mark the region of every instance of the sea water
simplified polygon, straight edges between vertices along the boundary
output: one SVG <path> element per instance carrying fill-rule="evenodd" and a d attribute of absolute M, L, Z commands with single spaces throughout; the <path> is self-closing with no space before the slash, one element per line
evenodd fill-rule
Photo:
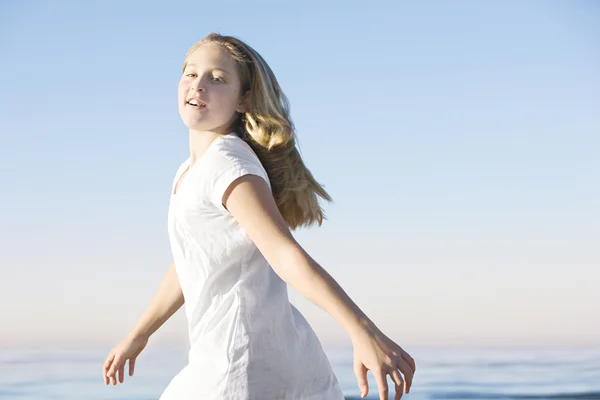
<path fill-rule="evenodd" d="M 600 399 L 600 348 L 406 348 L 417 361 L 417 370 L 411 393 L 402 398 L 410 399 Z M 63 399 L 92 400 L 148 400 L 157 399 L 170 380 L 186 363 L 187 349 L 180 346 L 153 346 L 151 342 L 138 359 L 134 376 L 128 376 L 126 368 L 125 384 L 105 386 L 102 377 L 102 366 L 109 348 L 61 348 L 37 347 L 0 348 L 0 399 L 41 400 Z M 347 399 L 360 398 L 353 370 L 353 354 L 351 348 L 325 348 Z M 379 399 L 374 378 L 369 371 L 368 376 L 370 388 L 369 399 Z M 388 376 L 390 387 L 389 399 L 393 399 L 394 386 Z"/>

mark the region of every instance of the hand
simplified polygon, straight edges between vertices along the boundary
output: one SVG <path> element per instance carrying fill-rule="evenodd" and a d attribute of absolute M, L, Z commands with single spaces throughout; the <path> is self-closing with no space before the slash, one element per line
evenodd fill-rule
<path fill-rule="evenodd" d="M 414 359 L 405 351 L 376 328 L 360 330 L 359 334 L 353 339 L 354 353 L 354 368 L 362 398 L 366 397 L 368 390 L 367 371 L 371 370 L 376 380 L 379 390 L 380 400 L 388 400 L 388 386 L 386 378 L 388 373 L 395 384 L 395 400 L 399 400 L 402 397 L 404 389 L 408 394 L 412 385 L 414 372 L 416 371 L 416 365 Z M 404 380 L 399 371 L 399 369 L 404 375 Z"/>
<path fill-rule="evenodd" d="M 131 338 L 128 337 L 111 350 L 103 366 L 103 373 L 105 385 L 109 385 L 109 380 L 113 385 L 117 384 L 116 374 L 119 373 L 118 380 L 120 383 L 124 383 L 124 368 L 126 360 L 129 360 L 129 376 L 132 376 L 134 372 L 136 358 L 146 346 L 148 341 L 148 337 L 142 336 L 138 336 Z"/>

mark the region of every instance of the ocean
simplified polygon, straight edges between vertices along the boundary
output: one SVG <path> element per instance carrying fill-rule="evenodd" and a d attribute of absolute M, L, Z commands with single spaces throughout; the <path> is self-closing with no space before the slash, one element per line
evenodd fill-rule
<path fill-rule="evenodd" d="M 467 399 L 471 400 L 488 399 L 600 399 L 600 348 L 410 348 L 405 349 L 417 360 L 417 371 L 411 393 L 402 399 Z M 37 400 L 69 399 L 88 400 L 148 400 L 157 399 L 172 377 L 185 365 L 188 350 L 182 347 L 154 346 L 151 341 L 138 360 L 134 377 L 126 375 L 124 384 L 105 386 L 102 377 L 102 366 L 109 348 L 52 348 L 42 347 L 0 348 L 0 399 Z M 332 366 L 348 399 L 360 399 L 352 365 L 352 349 L 326 348 Z M 374 379 L 369 371 L 370 393 L 367 399 L 379 399 Z M 389 398 L 393 399 L 393 386 L 388 377 L 391 391 Z"/>

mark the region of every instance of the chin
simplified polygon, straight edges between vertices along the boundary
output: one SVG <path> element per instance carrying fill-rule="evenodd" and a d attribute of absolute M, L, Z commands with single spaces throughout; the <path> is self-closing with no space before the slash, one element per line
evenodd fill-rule
<path fill-rule="evenodd" d="M 188 128 L 196 130 L 205 130 L 215 124 L 212 124 L 204 118 L 198 118 L 198 116 L 193 116 L 182 113 L 181 118 L 184 123 Z"/>
<path fill-rule="evenodd" d="M 186 127 L 191 130 L 198 131 L 214 132 L 218 132 L 222 131 L 227 122 L 213 121 L 206 118 L 206 119 L 190 117 L 189 115 L 182 115 L 182 119 Z"/>
<path fill-rule="evenodd" d="M 184 123 L 188 129 L 196 131 L 210 131 L 212 128 L 212 126 L 206 124 L 194 122 L 188 122 L 184 121 Z"/>
<path fill-rule="evenodd" d="M 192 121 L 184 119 L 184 123 L 188 129 L 196 131 L 207 132 L 212 132 L 218 130 L 219 126 L 218 124 L 210 123 L 203 121 L 192 120 Z"/>

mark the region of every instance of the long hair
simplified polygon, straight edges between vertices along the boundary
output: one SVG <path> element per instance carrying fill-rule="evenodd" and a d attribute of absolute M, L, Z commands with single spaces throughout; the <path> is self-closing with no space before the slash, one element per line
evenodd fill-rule
<path fill-rule="evenodd" d="M 238 38 L 211 33 L 189 49 L 185 60 L 197 49 L 204 44 L 213 43 L 220 45 L 228 51 L 236 63 L 241 83 L 241 94 L 248 93 L 248 111 L 238 115 L 231 125 L 231 130 L 241 135 L 242 139 L 247 142 L 256 154 L 268 174 L 274 198 L 279 210 L 291 230 L 304 226 L 310 226 L 316 223 L 320 226 L 326 217 L 319 203 L 317 196 L 327 201 L 332 201 L 331 197 L 315 179 L 304 163 L 296 146 L 296 136 L 294 126 L 290 116 L 290 106 L 287 98 L 282 91 L 274 73 L 259 53 Z"/>

